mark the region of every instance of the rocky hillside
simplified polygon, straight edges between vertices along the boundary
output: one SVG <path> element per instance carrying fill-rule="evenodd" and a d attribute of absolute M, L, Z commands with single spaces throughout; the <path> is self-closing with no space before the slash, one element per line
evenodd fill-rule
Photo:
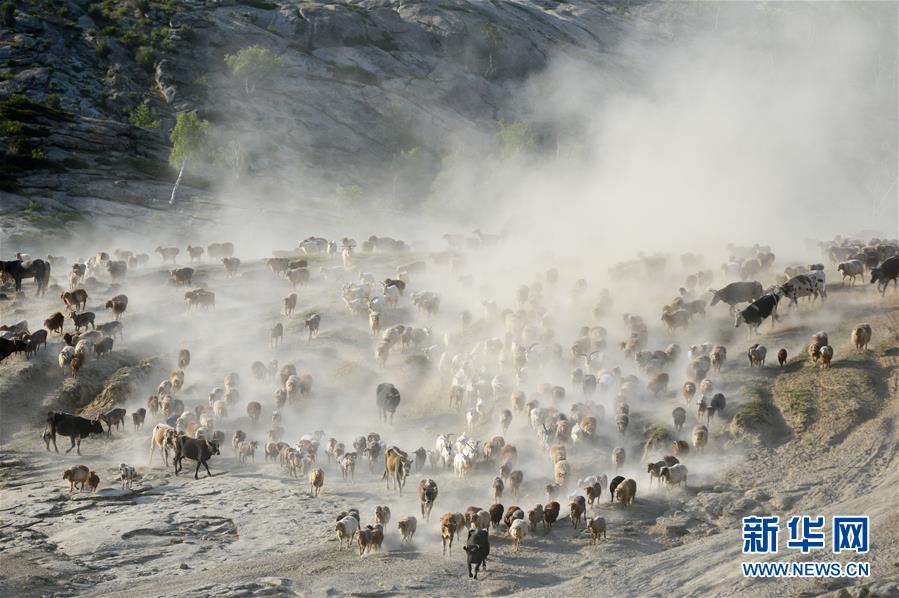
<path fill-rule="evenodd" d="M 202 195 L 222 174 L 259 180 L 302 180 L 307 194 L 359 193 L 380 188 L 407 203 L 425 195 L 445 156 L 468 144 L 490 142 L 501 125 L 522 119 L 523 110 L 513 102 L 513 93 L 527 76 L 543 70 L 556 53 L 570 53 L 593 60 L 613 46 L 637 5 L 540 0 L 510 2 L 374 0 L 323 2 L 152 0 L 27 0 L 4 3 L 0 50 L 5 66 L 0 83 L 3 164 L 0 179 L 5 205 L 41 224 L 67 222 L 83 211 L 115 213 L 123 203 L 147 205 L 167 198 L 177 172 L 169 166 L 169 133 L 179 112 L 195 112 L 209 123 L 209 151 L 202 166 L 187 169 L 187 197 Z M 269 53 L 273 68 L 241 77 L 225 59 L 254 45 Z"/>

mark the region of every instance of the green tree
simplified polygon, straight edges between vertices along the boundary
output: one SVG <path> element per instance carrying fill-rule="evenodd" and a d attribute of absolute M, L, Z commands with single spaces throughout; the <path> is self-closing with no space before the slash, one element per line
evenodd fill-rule
<path fill-rule="evenodd" d="M 147 103 L 143 103 L 132 109 L 129 115 L 129 119 L 132 125 L 139 128 L 150 129 L 157 129 L 160 125 L 159 119 L 156 119 L 150 107 Z"/>
<path fill-rule="evenodd" d="M 242 78 L 244 82 L 246 94 L 249 95 L 254 92 L 257 84 L 272 77 L 279 71 L 283 64 L 281 58 L 274 55 L 272 51 L 265 47 L 257 44 L 245 48 L 234 54 L 225 55 L 225 62 L 230 68 L 234 76 Z"/>
<path fill-rule="evenodd" d="M 176 192 L 180 185 L 186 165 L 190 161 L 194 161 L 201 158 L 207 150 L 209 122 L 199 118 L 196 113 L 178 113 L 175 125 L 171 131 L 170 136 L 172 147 L 170 152 L 169 161 L 172 166 L 179 169 L 179 173 L 173 188 L 170 200 L 170 204 L 174 203 Z"/>

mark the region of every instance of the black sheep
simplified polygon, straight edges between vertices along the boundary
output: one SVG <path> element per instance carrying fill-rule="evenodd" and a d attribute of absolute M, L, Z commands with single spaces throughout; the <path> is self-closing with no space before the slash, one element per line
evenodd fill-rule
<path fill-rule="evenodd" d="M 390 415 L 390 423 L 392 424 L 393 417 L 401 399 L 400 393 L 394 385 L 389 383 L 382 383 L 378 385 L 376 393 L 376 400 L 381 421 L 386 422 L 388 412 Z"/>

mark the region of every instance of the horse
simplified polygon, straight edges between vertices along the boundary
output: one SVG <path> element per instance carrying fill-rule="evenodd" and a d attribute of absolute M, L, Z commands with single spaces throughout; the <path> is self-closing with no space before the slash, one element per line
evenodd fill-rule
<path fill-rule="evenodd" d="M 12 276 L 15 281 L 15 287 L 16 291 L 21 291 L 22 279 L 27 278 L 34 278 L 37 285 L 36 297 L 44 295 L 49 283 L 51 267 L 49 263 L 39 259 L 35 259 L 30 261 L 24 262 L 22 260 L 0 261 L 0 271 L 4 272 Z"/>

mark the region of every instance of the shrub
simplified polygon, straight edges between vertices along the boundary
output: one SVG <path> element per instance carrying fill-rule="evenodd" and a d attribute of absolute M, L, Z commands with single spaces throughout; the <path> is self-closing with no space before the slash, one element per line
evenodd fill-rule
<path fill-rule="evenodd" d="M 61 95 L 57 93 L 52 93 L 47 95 L 44 99 L 44 104 L 45 106 L 54 110 L 59 110 L 61 107 Z"/>
<path fill-rule="evenodd" d="M 138 128 L 151 129 L 157 129 L 160 125 L 160 121 L 154 117 L 151 109 L 147 103 L 143 103 L 131 110 L 129 117 L 131 124 Z"/>
<path fill-rule="evenodd" d="M 155 61 L 155 52 L 152 47 L 146 46 L 141 46 L 136 50 L 135 55 L 136 62 L 143 68 L 149 71 L 154 67 Z"/>
<path fill-rule="evenodd" d="M 15 25 L 15 3 L 8 1 L 0 5 L 0 15 L 2 15 L 2 21 L 4 26 L 8 28 L 13 28 Z"/>
<path fill-rule="evenodd" d="M 46 157 L 45 153 L 39 148 L 33 148 L 31 151 L 31 156 L 32 160 L 41 161 L 45 159 Z"/>
<path fill-rule="evenodd" d="M 105 40 L 101 39 L 96 42 L 96 52 L 99 57 L 104 58 L 109 55 L 111 49 L 109 43 Z"/>

